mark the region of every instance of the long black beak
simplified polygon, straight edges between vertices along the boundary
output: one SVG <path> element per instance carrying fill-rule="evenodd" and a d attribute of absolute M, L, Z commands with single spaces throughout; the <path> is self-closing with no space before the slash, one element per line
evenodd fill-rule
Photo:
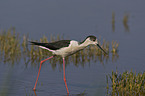
<path fill-rule="evenodd" d="M 103 50 L 99 44 L 96 45 L 107 55 L 107 53 Z"/>

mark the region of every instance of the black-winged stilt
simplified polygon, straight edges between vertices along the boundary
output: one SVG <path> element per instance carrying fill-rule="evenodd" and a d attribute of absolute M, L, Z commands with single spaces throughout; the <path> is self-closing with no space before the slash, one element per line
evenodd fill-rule
<path fill-rule="evenodd" d="M 40 64 L 39 70 L 35 84 L 34 88 L 32 89 L 35 90 L 36 90 L 36 87 L 37 83 L 41 68 L 42 63 L 45 62 L 45 61 L 50 59 L 57 55 L 60 55 L 62 57 L 63 61 L 63 73 L 64 81 L 68 95 L 69 93 L 66 81 L 65 72 L 65 57 L 73 54 L 81 50 L 90 45 L 96 45 L 106 54 L 107 54 L 100 46 L 98 43 L 97 39 L 96 37 L 91 35 L 92 36 L 88 36 L 84 41 L 80 42 L 73 40 L 62 40 L 50 43 L 45 43 L 31 42 L 33 45 L 37 45 L 41 48 L 46 49 L 49 51 L 51 51 L 54 55 L 46 59 L 41 61 Z"/>

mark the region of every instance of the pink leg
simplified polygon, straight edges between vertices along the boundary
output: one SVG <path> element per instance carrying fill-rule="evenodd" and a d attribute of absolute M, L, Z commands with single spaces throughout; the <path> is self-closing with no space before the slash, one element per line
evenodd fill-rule
<path fill-rule="evenodd" d="M 55 56 L 52 56 L 46 59 L 41 61 L 40 64 L 40 65 L 37 77 L 34 88 L 33 89 L 35 92 L 37 83 L 39 76 L 40 72 L 42 63 L 45 62 L 45 61 L 50 59 L 54 57 Z"/>
<path fill-rule="evenodd" d="M 67 86 L 65 74 L 65 58 L 63 58 L 63 70 L 64 82 L 67 90 L 67 94 L 69 94 L 68 87 Z"/>

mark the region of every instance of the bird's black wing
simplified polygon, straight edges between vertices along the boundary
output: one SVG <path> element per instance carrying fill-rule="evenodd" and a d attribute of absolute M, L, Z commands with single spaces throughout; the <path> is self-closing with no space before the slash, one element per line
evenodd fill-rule
<path fill-rule="evenodd" d="M 51 50 L 57 50 L 61 48 L 69 46 L 71 40 L 59 40 L 61 41 L 57 41 L 50 43 L 45 43 L 31 42 L 31 43 L 35 45 L 41 46 L 47 48 Z"/>

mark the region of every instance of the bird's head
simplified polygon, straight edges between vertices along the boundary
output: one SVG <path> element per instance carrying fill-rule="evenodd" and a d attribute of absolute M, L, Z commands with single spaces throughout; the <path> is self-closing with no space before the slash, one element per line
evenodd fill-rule
<path fill-rule="evenodd" d="M 96 45 L 106 54 L 107 54 L 102 48 L 99 44 L 97 38 L 95 36 L 91 35 L 87 37 L 84 42 L 85 42 L 89 45 Z"/>

